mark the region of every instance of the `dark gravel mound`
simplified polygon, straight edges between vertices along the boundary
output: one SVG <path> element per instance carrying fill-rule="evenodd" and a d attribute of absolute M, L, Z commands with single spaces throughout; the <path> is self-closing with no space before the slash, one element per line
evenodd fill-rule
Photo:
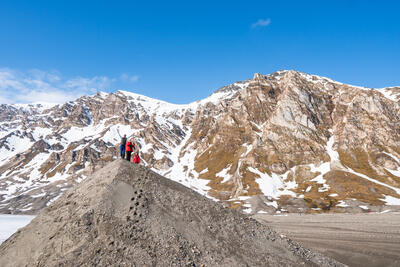
<path fill-rule="evenodd" d="M 40 214 L 27 226 L 16 233 L 0 246 L 0 266 L 149 266 L 282 266 L 305 265 L 339 266 L 339 263 L 311 251 L 286 238 L 282 238 L 271 229 L 230 209 L 220 205 L 179 184 L 165 178 L 142 166 L 134 165 L 121 159 L 109 164 L 66 193 Z"/>

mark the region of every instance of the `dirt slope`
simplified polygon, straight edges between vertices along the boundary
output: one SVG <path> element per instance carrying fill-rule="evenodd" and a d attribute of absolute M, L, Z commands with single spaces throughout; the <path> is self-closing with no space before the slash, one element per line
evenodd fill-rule
<path fill-rule="evenodd" d="M 0 246 L 0 266 L 90 266 L 94 265 L 107 266 L 198 266 L 272 266 L 313 265 L 334 266 L 340 265 L 332 260 L 304 248 L 290 240 L 279 237 L 273 230 L 228 208 L 222 206 L 179 184 L 162 177 L 146 168 L 121 160 L 117 160 L 110 163 L 73 189 L 67 192 L 35 218 L 30 224 L 15 234 Z"/>

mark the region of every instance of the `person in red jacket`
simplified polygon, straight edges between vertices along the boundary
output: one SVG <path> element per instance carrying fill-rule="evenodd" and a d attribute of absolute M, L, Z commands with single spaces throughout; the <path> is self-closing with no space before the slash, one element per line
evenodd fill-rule
<path fill-rule="evenodd" d="M 135 153 L 134 157 L 133 158 L 133 163 L 138 164 L 140 163 L 140 158 L 138 154 L 139 153 Z"/>
<path fill-rule="evenodd" d="M 126 146 L 126 160 L 129 161 L 131 160 L 131 155 L 134 149 L 135 145 L 133 141 L 134 140 L 129 140 L 131 141 L 127 141 Z"/>

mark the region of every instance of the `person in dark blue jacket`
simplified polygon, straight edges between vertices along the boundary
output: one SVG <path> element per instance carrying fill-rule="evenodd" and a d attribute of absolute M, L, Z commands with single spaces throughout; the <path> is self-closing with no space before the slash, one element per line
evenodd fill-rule
<path fill-rule="evenodd" d="M 126 135 L 126 133 L 121 139 L 120 150 L 120 154 L 122 159 L 125 159 L 125 149 L 127 140 Z"/>

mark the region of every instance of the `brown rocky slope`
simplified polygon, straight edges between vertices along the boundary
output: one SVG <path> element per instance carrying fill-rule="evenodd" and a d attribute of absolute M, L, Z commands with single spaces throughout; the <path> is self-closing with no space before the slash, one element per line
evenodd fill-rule
<path fill-rule="evenodd" d="M 0 246 L 0 266 L 147 266 L 291 266 L 295 265 L 318 266 L 342 266 L 339 263 L 302 247 L 296 243 L 277 234 L 271 229 L 230 209 L 212 201 L 181 185 L 158 175 L 147 168 L 120 160 L 116 160 L 95 173 L 79 185 L 67 192 L 51 205 L 45 209 L 27 226 L 17 232 Z"/>

